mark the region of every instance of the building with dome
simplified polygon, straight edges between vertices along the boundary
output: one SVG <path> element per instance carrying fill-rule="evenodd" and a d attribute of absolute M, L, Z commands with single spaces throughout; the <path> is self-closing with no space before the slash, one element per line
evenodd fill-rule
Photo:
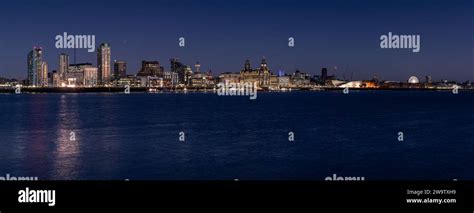
<path fill-rule="evenodd" d="M 415 76 L 411 76 L 408 80 L 407 82 L 411 84 L 418 84 L 419 83 L 419 79 Z"/>

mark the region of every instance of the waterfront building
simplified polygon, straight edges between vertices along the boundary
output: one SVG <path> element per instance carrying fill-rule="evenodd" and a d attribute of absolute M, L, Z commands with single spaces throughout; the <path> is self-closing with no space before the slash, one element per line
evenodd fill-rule
<path fill-rule="evenodd" d="M 309 74 L 302 72 L 298 70 L 296 70 L 291 76 L 290 80 L 290 84 L 294 86 L 305 86 L 310 84 L 310 78 Z"/>
<path fill-rule="evenodd" d="M 63 82 L 64 82 L 66 78 L 66 74 L 69 68 L 69 57 L 67 54 L 63 53 L 62 52 L 59 56 L 59 68 L 58 66 L 59 85 Z"/>
<path fill-rule="evenodd" d="M 159 65 L 161 64 L 157 61 L 147 61 L 143 60 L 142 63 L 141 69 L 138 71 L 137 76 L 144 76 L 163 77 L 164 68 Z"/>
<path fill-rule="evenodd" d="M 41 64 L 41 75 L 39 76 L 40 78 L 40 86 L 45 87 L 47 87 L 49 82 L 48 73 L 48 66 L 47 62 L 43 61 Z"/>
<path fill-rule="evenodd" d="M 259 71 L 255 69 L 252 69 L 251 66 L 250 61 L 247 59 L 245 62 L 244 67 L 240 72 L 240 80 L 242 83 L 246 83 L 248 82 L 253 84 L 255 82 L 260 83 L 260 78 Z"/>
<path fill-rule="evenodd" d="M 262 87 L 266 87 L 270 86 L 270 78 L 272 74 L 271 73 L 269 68 L 268 67 L 265 57 L 263 57 L 261 61 L 260 66 L 258 69 L 252 69 L 250 63 L 251 62 L 247 59 L 245 62 L 244 67 L 245 68 L 240 71 L 240 79 L 242 83 L 252 83 L 257 82 L 257 86 Z"/>
<path fill-rule="evenodd" d="M 419 79 L 415 76 L 411 76 L 407 81 L 408 83 L 413 84 L 418 84 L 419 83 Z"/>
<path fill-rule="evenodd" d="M 178 84 L 185 84 L 185 72 L 186 66 L 180 62 L 178 58 L 172 58 L 174 59 L 170 59 L 170 62 L 171 72 L 174 72 L 178 74 Z"/>
<path fill-rule="evenodd" d="M 191 83 L 191 78 L 193 74 L 192 70 L 190 66 L 186 66 L 185 69 L 184 74 L 185 72 L 185 76 L 184 83 L 186 85 L 190 85 Z"/>
<path fill-rule="evenodd" d="M 340 85 L 337 87 L 344 88 L 361 88 L 363 84 L 363 82 L 361 81 L 350 81 L 348 82 Z"/>
<path fill-rule="evenodd" d="M 40 48 L 34 47 L 29 53 L 27 59 L 27 84 L 30 86 L 40 86 L 44 83 L 42 81 L 43 69 L 42 47 Z"/>
<path fill-rule="evenodd" d="M 290 85 L 290 76 L 286 75 L 281 75 L 283 76 L 278 76 L 278 86 L 281 87 L 289 87 Z"/>
<path fill-rule="evenodd" d="M 209 88 L 214 86 L 214 80 L 210 71 L 206 73 L 195 72 L 193 74 L 190 81 L 192 86 L 195 87 Z"/>
<path fill-rule="evenodd" d="M 98 74 L 97 78 L 100 85 L 104 85 L 108 83 L 111 79 L 111 48 L 109 44 L 107 43 L 101 43 L 97 50 L 97 58 Z"/>
<path fill-rule="evenodd" d="M 328 71 L 327 68 L 323 67 L 321 70 L 321 75 L 318 76 L 317 74 L 315 77 L 317 82 L 319 82 L 321 84 L 326 84 L 331 85 L 333 80 L 337 80 L 336 79 L 334 75 L 328 75 Z"/>
<path fill-rule="evenodd" d="M 118 81 L 118 86 L 125 87 L 123 86 L 129 85 L 131 87 L 140 87 L 141 85 L 141 81 L 142 79 L 136 76 L 130 75 L 127 76 L 123 78 L 120 78 Z"/>
<path fill-rule="evenodd" d="M 57 87 L 61 86 L 61 81 L 62 83 L 61 78 L 59 72 L 58 72 L 55 70 L 53 70 L 52 73 L 52 85 L 53 87 Z"/>
<path fill-rule="evenodd" d="M 271 76 L 270 70 L 267 65 L 267 63 L 265 57 L 263 57 L 260 65 L 259 74 L 260 77 L 259 82 L 259 86 L 264 87 L 270 86 L 270 74 Z"/>
<path fill-rule="evenodd" d="M 164 71 L 163 74 L 163 86 L 168 87 L 174 86 L 178 84 L 178 73 L 170 71 Z"/>
<path fill-rule="evenodd" d="M 328 76 L 327 73 L 327 68 L 322 68 L 321 73 L 321 78 L 322 80 L 326 80 Z"/>
<path fill-rule="evenodd" d="M 83 70 L 84 74 L 83 85 L 88 87 L 92 87 L 97 86 L 98 82 L 97 75 L 98 77 L 98 68 L 96 67 L 92 67 L 87 66 L 89 67 L 84 67 Z"/>
<path fill-rule="evenodd" d="M 72 87 L 80 86 L 84 86 L 85 84 L 85 69 L 88 68 L 93 68 L 92 64 L 90 63 L 82 63 L 78 64 L 70 64 L 68 68 L 68 70 L 66 74 L 66 79 L 65 86 Z M 89 85 L 87 86 L 90 86 L 90 84 L 93 84 L 94 79 L 88 76 L 88 77 L 87 81 Z M 88 69 L 88 73 L 86 74 L 90 74 L 90 72 L 94 72 L 90 69 Z M 98 77 L 96 77 L 96 86 L 98 83 Z M 97 76 L 99 75 L 96 72 Z"/>
<path fill-rule="evenodd" d="M 114 73 L 113 78 L 115 81 L 121 78 L 122 78 L 126 77 L 126 62 L 121 60 L 114 60 Z"/>
<path fill-rule="evenodd" d="M 234 73 L 228 72 L 226 72 L 219 75 L 219 80 L 217 80 L 221 83 L 227 83 L 225 82 L 232 83 L 238 83 L 240 82 L 241 74 Z"/>

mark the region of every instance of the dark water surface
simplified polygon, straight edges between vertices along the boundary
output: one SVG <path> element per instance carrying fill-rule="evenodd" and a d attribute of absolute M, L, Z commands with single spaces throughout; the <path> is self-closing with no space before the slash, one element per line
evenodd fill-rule
<path fill-rule="evenodd" d="M 129 95 L 114 93 L 48 94 L 0 94 L 0 176 L 36 176 L 40 179 L 171 179 L 175 180 L 216 179 L 261 179 L 322 180 L 328 176 L 360 176 L 367 180 L 396 179 L 474 179 L 474 92 L 462 92 L 456 96 L 449 92 L 425 91 L 351 91 L 349 95 L 344 95 L 340 92 L 315 92 L 259 93 L 255 102 L 246 97 L 222 97 L 212 93 L 192 93 L 184 94 L 164 93 L 158 94 L 138 93 Z M 291 130 L 295 135 L 295 141 L 289 143 L 288 134 Z M 399 131 L 404 132 L 404 141 L 400 143 L 397 139 Z M 179 132 L 185 132 L 185 142 L 179 142 Z M 71 141 L 72 131 L 76 140 Z"/>

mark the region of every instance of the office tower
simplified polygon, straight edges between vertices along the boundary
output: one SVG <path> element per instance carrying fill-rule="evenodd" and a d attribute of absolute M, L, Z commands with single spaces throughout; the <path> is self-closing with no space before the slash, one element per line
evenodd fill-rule
<path fill-rule="evenodd" d="M 118 60 L 114 60 L 114 79 L 117 80 L 121 78 L 125 78 L 126 76 L 126 62 L 124 61 Z"/>
<path fill-rule="evenodd" d="M 27 76 L 28 85 L 31 86 L 40 86 L 41 84 L 41 80 L 43 64 L 42 55 L 42 48 L 40 48 L 34 47 L 29 53 L 27 59 Z"/>
<path fill-rule="evenodd" d="M 143 60 L 142 62 L 142 66 L 138 73 L 137 72 L 137 76 L 148 76 L 163 77 L 163 67 L 161 67 L 158 61 L 147 61 Z"/>
<path fill-rule="evenodd" d="M 322 68 L 321 74 L 321 78 L 322 80 L 326 80 L 328 76 L 327 73 L 327 68 Z"/>
<path fill-rule="evenodd" d="M 48 86 L 48 66 L 47 62 L 45 62 L 43 61 L 41 65 L 40 86 Z"/>
<path fill-rule="evenodd" d="M 98 74 L 97 79 L 99 84 L 104 85 L 108 83 L 111 79 L 111 64 L 110 66 L 111 58 L 111 49 L 109 44 L 107 43 L 101 43 L 97 51 L 97 58 Z"/>
<path fill-rule="evenodd" d="M 59 56 L 59 67 L 58 71 L 59 81 L 58 83 L 60 84 L 66 81 L 66 76 L 69 66 L 69 57 L 67 54 L 63 53 L 62 52 Z"/>
<path fill-rule="evenodd" d="M 170 59 L 171 66 L 171 71 L 177 73 L 178 75 L 178 81 L 181 85 L 181 83 L 185 83 L 185 70 L 186 66 L 181 63 L 178 58 L 172 58 L 174 59 Z"/>

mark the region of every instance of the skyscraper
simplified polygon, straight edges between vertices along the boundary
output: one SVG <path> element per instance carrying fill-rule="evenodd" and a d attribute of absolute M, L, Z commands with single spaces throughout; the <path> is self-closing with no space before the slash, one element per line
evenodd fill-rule
<path fill-rule="evenodd" d="M 58 68 L 59 74 L 58 72 L 59 78 L 59 85 L 64 82 L 66 81 L 66 76 L 69 66 L 69 57 L 67 54 L 63 53 L 62 52 L 59 56 L 59 70 Z"/>
<path fill-rule="evenodd" d="M 114 80 L 117 80 L 121 78 L 125 78 L 126 76 L 126 62 L 124 61 L 118 60 L 114 60 Z"/>
<path fill-rule="evenodd" d="M 102 44 L 98 47 L 97 54 L 97 58 L 98 74 L 97 79 L 99 84 L 103 85 L 108 83 L 111 79 L 111 64 L 110 66 L 111 60 L 111 49 L 109 44 L 107 43 L 100 43 Z"/>
<path fill-rule="evenodd" d="M 33 50 L 30 51 L 28 55 L 27 63 L 27 67 L 28 85 L 33 86 L 41 86 L 42 84 L 42 78 L 43 74 L 42 70 L 43 66 L 42 53 L 42 48 L 38 48 L 34 47 Z"/>
<path fill-rule="evenodd" d="M 41 69 L 40 82 L 40 86 L 48 86 L 48 80 L 49 82 L 48 75 L 48 66 L 47 62 L 43 61 L 41 65 Z"/>
<path fill-rule="evenodd" d="M 327 73 L 327 68 L 322 68 L 321 73 L 321 78 L 322 80 L 326 80 L 328 76 Z"/>
<path fill-rule="evenodd" d="M 185 83 L 185 70 L 186 66 L 181 63 L 178 58 L 172 58 L 174 59 L 170 59 L 171 66 L 171 71 L 177 73 L 178 75 L 178 82 L 181 83 Z"/>

